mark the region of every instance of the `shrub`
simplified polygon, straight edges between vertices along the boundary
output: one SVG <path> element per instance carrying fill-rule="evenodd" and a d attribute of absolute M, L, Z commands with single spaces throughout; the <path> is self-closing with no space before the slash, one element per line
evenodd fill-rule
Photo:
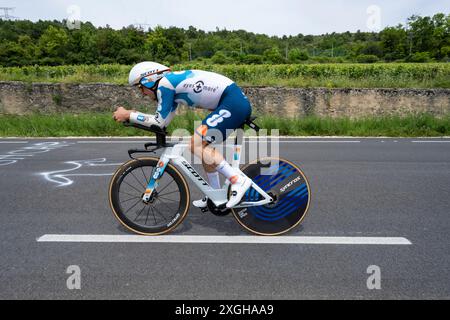
<path fill-rule="evenodd" d="M 377 56 L 373 55 L 366 55 L 362 54 L 364 55 L 359 55 L 357 58 L 357 62 L 360 63 L 374 63 L 379 61 L 379 58 Z"/>

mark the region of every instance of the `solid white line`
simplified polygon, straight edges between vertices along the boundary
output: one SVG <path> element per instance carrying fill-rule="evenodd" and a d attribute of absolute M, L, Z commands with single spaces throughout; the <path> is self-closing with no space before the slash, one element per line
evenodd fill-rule
<path fill-rule="evenodd" d="M 315 141 L 311 140 L 307 140 L 309 141 L 278 141 L 283 144 L 284 143 L 334 143 L 338 144 L 353 143 L 361 143 L 361 141 L 327 141 L 319 140 Z M 266 141 L 260 141 L 263 142 L 268 142 Z"/>
<path fill-rule="evenodd" d="M 309 144 L 314 143 L 334 143 L 338 144 L 353 143 L 361 143 L 361 141 L 326 141 L 320 140 L 314 141 L 310 140 L 302 141 L 284 141 L 280 140 L 282 141 L 277 141 L 281 144 L 290 144 L 305 143 Z M 135 143 L 135 144 L 147 142 L 143 140 L 144 141 L 79 141 L 76 143 L 81 144 L 130 144 Z M 251 141 L 245 141 L 245 143 L 268 143 L 275 142 L 270 140 L 265 140 L 253 141 L 249 140 Z M 169 143 L 171 142 L 170 140 Z"/>
<path fill-rule="evenodd" d="M 45 235 L 37 239 L 37 242 L 77 243 L 183 243 L 206 244 L 314 244 L 349 245 L 410 245 L 412 244 L 408 239 L 400 237 L 269 237 L 247 236 L 164 236 L 152 237 L 129 235 Z"/>
<path fill-rule="evenodd" d="M 0 141 L 0 144 L 26 144 L 29 142 L 27 141 Z"/>
<path fill-rule="evenodd" d="M 135 141 L 79 141 L 76 143 L 81 144 L 139 144 L 144 143 L 155 139 L 147 139 L 149 140 Z"/>

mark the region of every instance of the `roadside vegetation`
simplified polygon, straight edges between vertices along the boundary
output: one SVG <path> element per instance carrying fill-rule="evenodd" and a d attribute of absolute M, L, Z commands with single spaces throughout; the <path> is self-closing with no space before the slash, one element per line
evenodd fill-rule
<path fill-rule="evenodd" d="M 266 130 L 277 129 L 282 136 L 347 136 L 370 137 L 384 136 L 389 137 L 429 137 L 450 136 L 450 116 L 437 118 L 429 114 L 420 114 L 401 117 L 373 117 L 362 119 L 339 118 L 339 119 L 311 117 L 292 119 L 284 119 L 279 117 L 266 115 L 258 118 L 257 123 Z M 27 115 L 23 116 L 11 115 L 0 115 L 0 137 L 70 137 L 93 136 L 105 137 L 114 136 L 120 137 L 139 136 L 149 136 L 148 132 L 131 128 L 126 128 L 114 122 L 110 113 L 89 113 L 77 115 L 70 114 L 56 115 Z M 175 129 L 185 129 L 192 134 L 195 127 L 193 122 L 202 120 L 203 113 L 188 111 L 182 116 L 176 117 L 169 128 L 170 134 Z"/>
<path fill-rule="evenodd" d="M 217 72 L 225 75 L 236 81 L 240 86 L 268 86 L 301 87 L 352 88 L 450 88 L 450 64 L 435 63 L 417 64 L 398 63 L 394 64 L 383 63 L 371 64 L 300 64 L 278 65 L 215 65 L 198 63 L 173 66 L 173 70 L 199 69 Z M 113 64 L 93 66 L 86 65 L 68 66 L 57 66 L 53 67 L 37 66 L 0 68 L 0 81 L 48 82 L 55 83 L 93 83 L 97 82 L 119 84 L 126 84 L 129 72 L 132 66 Z"/>
<path fill-rule="evenodd" d="M 129 65 L 145 60 L 156 61 L 169 65 L 182 64 L 189 62 L 212 64 L 269 64 L 328 63 L 424 62 L 448 62 L 450 58 L 450 16 L 446 13 L 438 13 L 432 16 L 411 16 L 406 23 L 387 27 L 379 32 L 361 32 L 329 33 L 321 35 L 306 35 L 300 34 L 280 37 L 254 33 L 243 30 L 232 31 L 218 28 L 214 31 L 204 31 L 191 26 L 186 29 L 174 27 L 165 28 L 160 26 L 144 29 L 140 25 L 124 27 L 120 31 L 108 27 L 95 27 L 91 22 L 81 23 L 79 28 L 69 28 L 66 21 L 56 21 L 0 20 L 0 65 L 5 67 L 38 65 L 45 66 L 89 64 L 94 65 L 115 63 Z"/>

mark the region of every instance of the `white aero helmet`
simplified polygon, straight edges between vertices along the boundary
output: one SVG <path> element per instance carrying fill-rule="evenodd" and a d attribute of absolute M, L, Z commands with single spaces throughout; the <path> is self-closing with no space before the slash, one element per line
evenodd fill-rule
<path fill-rule="evenodd" d="M 143 62 L 134 66 L 130 72 L 129 77 L 129 85 L 133 86 L 141 84 L 142 85 L 149 89 L 151 89 L 155 87 L 157 81 L 164 77 L 169 71 L 170 73 L 170 68 L 167 67 L 158 63 L 152 62 Z"/>

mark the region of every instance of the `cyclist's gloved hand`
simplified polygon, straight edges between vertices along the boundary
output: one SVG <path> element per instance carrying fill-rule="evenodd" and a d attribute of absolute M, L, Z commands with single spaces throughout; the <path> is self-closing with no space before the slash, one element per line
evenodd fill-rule
<path fill-rule="evenodd" d="M 114 121 L 121 123 L 124 123 L 129 121 L 130 119 L 130 115 L 131 115 L 133 111 L 129 110 L 126 109 L 122 107 L 118 107 L 116 111 L 114 112 L 113 117 Z"/>

